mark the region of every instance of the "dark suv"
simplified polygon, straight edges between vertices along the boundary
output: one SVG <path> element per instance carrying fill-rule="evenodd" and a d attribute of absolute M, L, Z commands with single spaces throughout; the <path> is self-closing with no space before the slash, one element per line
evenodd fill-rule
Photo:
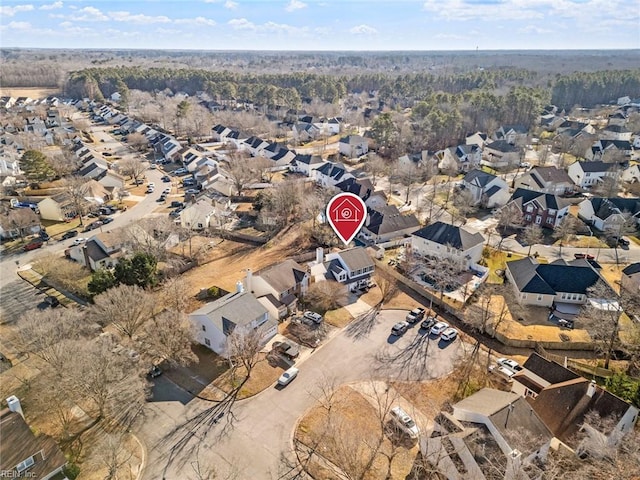
<path fill-rule="evenodd" d="M 69 239 L 77 236 L 78 235 L 78 231 L 76 230 L 71 230 L 64 233 L 61 238 L 63 240 Z"/>

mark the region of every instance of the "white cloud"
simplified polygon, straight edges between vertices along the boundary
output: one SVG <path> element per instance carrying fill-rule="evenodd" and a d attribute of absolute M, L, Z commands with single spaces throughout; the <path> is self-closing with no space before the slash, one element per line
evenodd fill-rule
<path fill-rule="evenodd" d="M 29 22 L 13 21 L 6 25 L 6 28 L 14 30 L 27 30 L 31 29 L 31 25 Z"/>
<path fill-rule="evenodd" d="M 307 7 L 307 4 L 299 0 L 290 0 L 289 4 L 285 7 L 285 11 L 292 12 Z"/>
<path fill-rule="evenodd" d="M 224 5 L 225 8 L 227 9 L 231 9 L 231 10 L 235 9 L 239 6 L 238 2 L 236 2 L 232 0 L 227 0 Z"/>
<path fill-rule="evenodd" d="M 362 25 L 355 26 L 350 29 L 349 32 L 353 34 L 359 35 L 363 35 L 374 34 L 378 33 L 378 30 L 373 27 L 369 26 L 370 25 L 360 24 Z"/>
<path fill-rule="evenodd" d="M 123 22 L 138 24 L 170 23 L 171 19 L 166 16 L 150 16 L 142 14 L 132 14 L 127 11 L 116 11 L 114 12 L 109 12 L 109 17 L 113 20 Z"/>
<path fill-rule="evenodd" d="M 63 7 L 63 2 L 61 1 L 57 1 L 51 4 L 45 4 L 39 7 L 40 10 L 50 10 L 59 9 Z"/>
<path fill-rule="evenodd" d="M 71 20 L 78 21 L 108 21 L 110 18 L 98 9 L 94 7 L 89 6 L 81 9 L 75 14 L 71 18 Z"/>
<path fill-rule="evenodd" d="M 0 6 L 0 16 L 9 17 L 14 16 L 16 13 L 29 11 L 34 10 L 34 6 L 29 4 L 27 5 L 18 5 L 14 7 L 8 6 Z"/>
<path fill-rule="evenodd" d="M 205 26 L 215 26 L 216 22 L 212 19 L 205 18 L 205 17 L 200 16 L 192 19 L 176 19 L 173 23 L 180 24 L 196 25 Z"/>
<path fill-rule="evenodd" d="M 550 33 L 553 31 L 552 30 L 539 27 L 535 25 L 528 25 L 518 30 L 519 33 L 530 34 L 545 34 Z"/>
<path fill-rule="evenodd" d="M 232 19 L 228 21 L 228 23 L 232 28 L 240 30 L 252 30 L 256 28 L 256 25 L 245 18 L 241 18 L 237 19 Z"/>

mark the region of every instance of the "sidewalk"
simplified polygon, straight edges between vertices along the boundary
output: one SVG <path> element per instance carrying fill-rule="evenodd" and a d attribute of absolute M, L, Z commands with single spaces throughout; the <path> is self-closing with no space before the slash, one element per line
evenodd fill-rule
<path fill-rule="evenodd" d="M 17 270 L 18 276 L 32 285 L 46 295 L 55 297 L 59 300 L 60 304 L 66 307 L 73 306 L 75 303 L 84 306 L 88 305 L 88 302 L 68 292 L 56 289 L 45 282 L 42 275 L 32 269 L 30 265 L 26 265 Z"/>

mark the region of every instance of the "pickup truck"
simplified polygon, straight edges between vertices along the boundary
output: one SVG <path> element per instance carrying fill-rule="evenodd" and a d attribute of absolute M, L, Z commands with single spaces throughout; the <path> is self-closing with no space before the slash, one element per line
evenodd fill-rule
<path fill-rule="evenodd" d="M 297 345 L 287 342 L 281 342 L 275 341 L 273 345 L 272 349 L 277 352 L 290 359 L 296 359 L 299 355 L 299 349 Z"/>
<path fill-rule="evenodd" d="M 406 317 L 406 321 L 412 324 L 416 323 L 420 321 L 424 318 L 425 310 L 424 308 L 418 307 L 409 312 Z"/>

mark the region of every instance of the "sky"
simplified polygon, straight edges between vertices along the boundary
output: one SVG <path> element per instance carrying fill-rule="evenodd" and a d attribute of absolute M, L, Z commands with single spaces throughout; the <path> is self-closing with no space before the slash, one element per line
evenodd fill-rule
<path fill-rule="evenodd" d="M 182 0 L 0 0 L 0 46 L 34 48 L 93 48 L 231 50 L 456 50 L 621 49 L 640 48 L 640 2 L 636 0 Z"/>

